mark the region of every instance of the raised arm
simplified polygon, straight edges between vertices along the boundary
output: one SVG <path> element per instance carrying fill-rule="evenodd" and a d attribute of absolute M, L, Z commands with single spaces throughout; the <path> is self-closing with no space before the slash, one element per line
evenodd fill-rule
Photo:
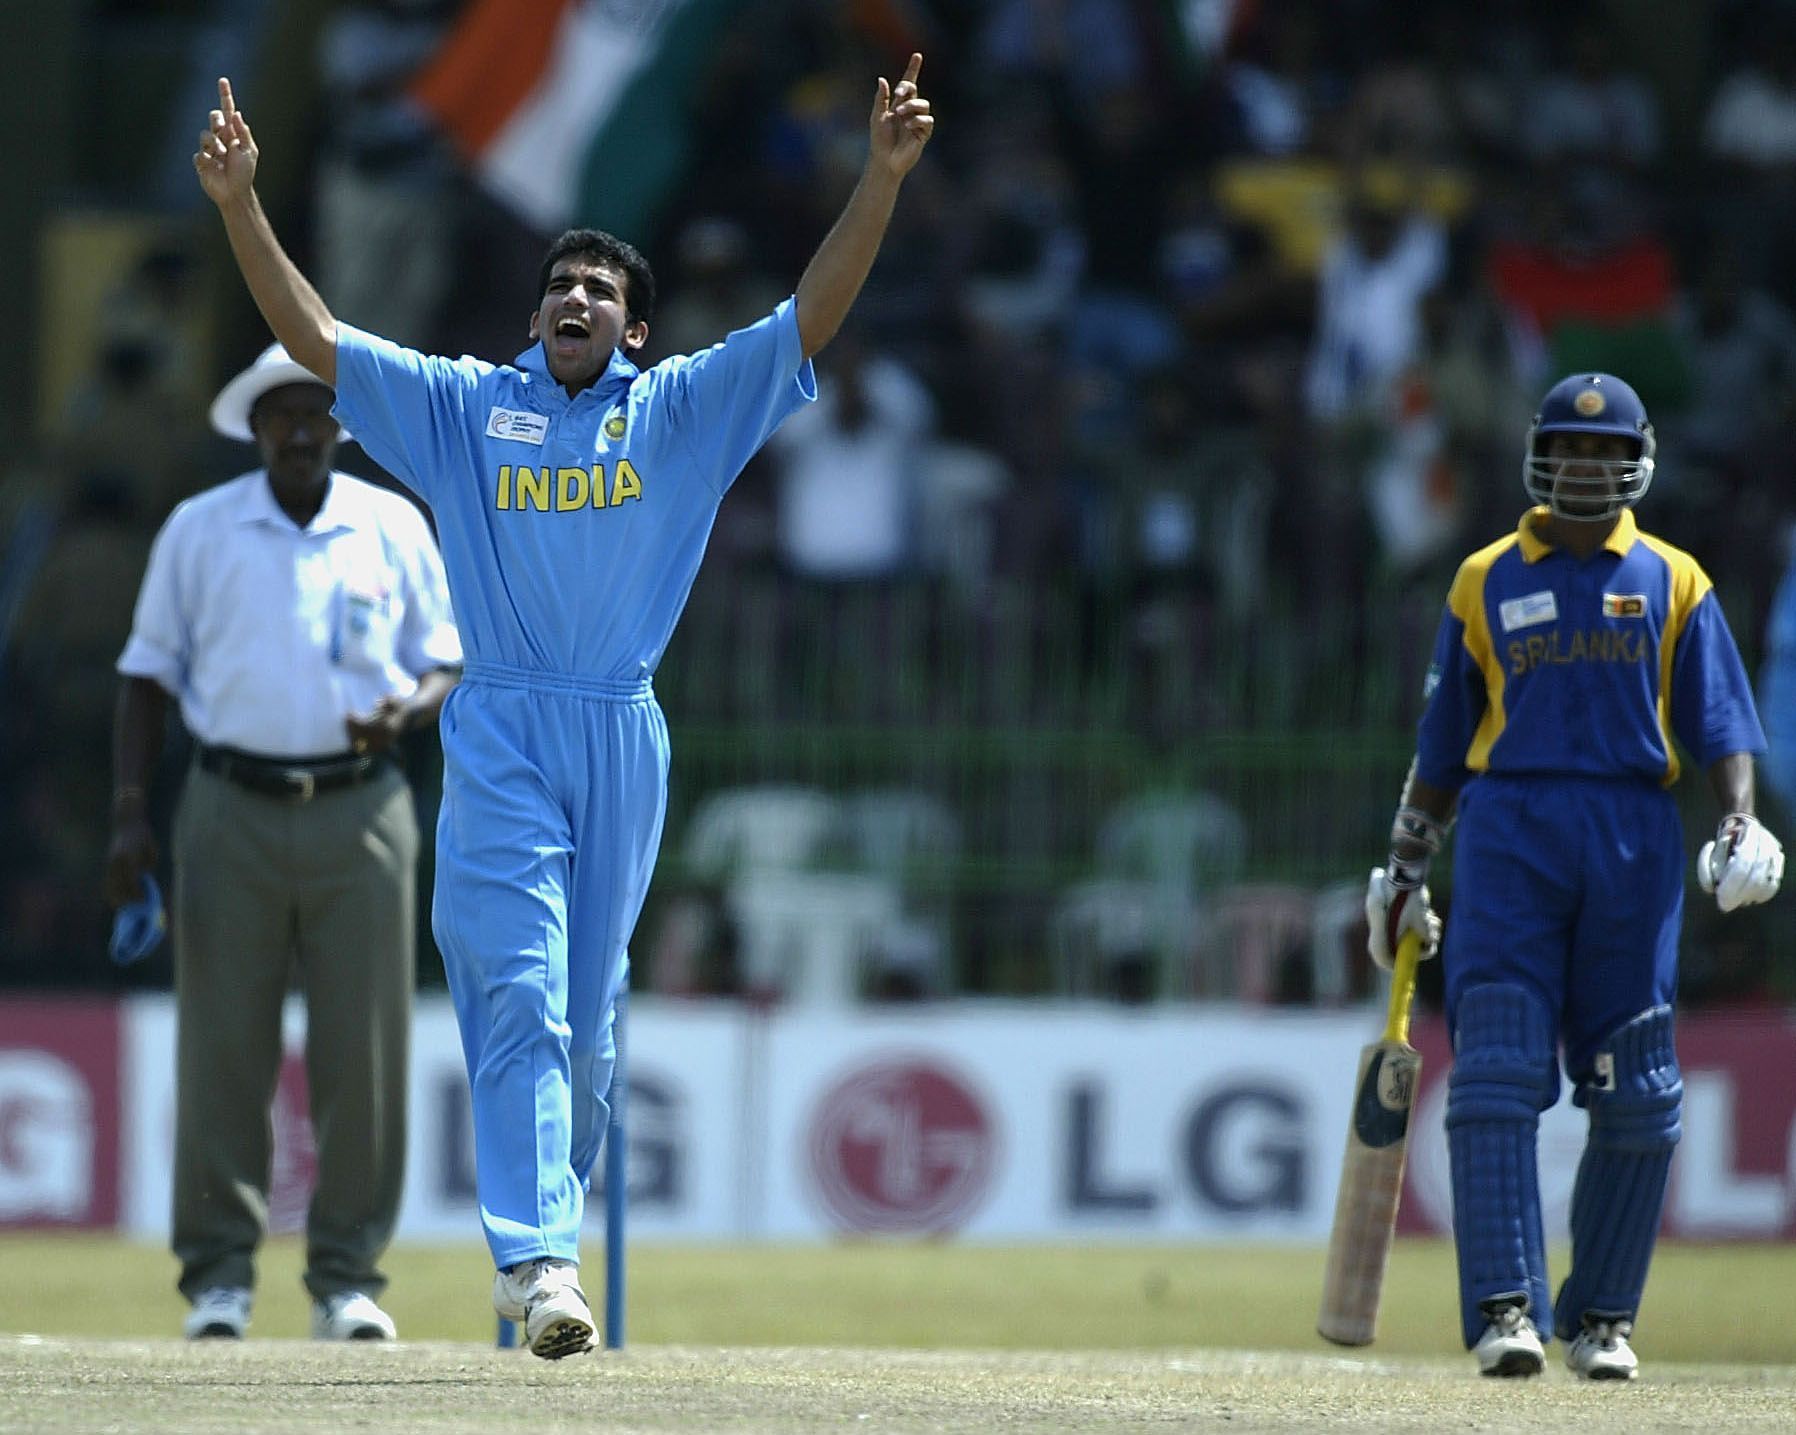
<path fill-rule="evenodd" d="M 866 166 L 849 201 L 806 268 L 796 291 L 796 316 L 805 358 L 815 355 L 835 336 L 863 285 L 879 249 L 904 178 L 915 165 L 934 128 L 929 103 L 916 88 L 923 56 L 913 53 L 902 79 L 892 88 L 882 76 L 878 81 L 870 121 L 870 147 Z"/>
<path fill-rule="evenodd" d="M 218 81 L 220 107 L 210 112 L 208 129 L 202 132 L 193 162 L 202 188 L 219 209 L 236 262 L 265 321 L 292 358 L 327 384 L 335 387 L 337 323 L 322 298 L 285 253 L 260 205 L 253 183 L 259 154 L 246 119 L 236 107 L 229 79 Z"/>

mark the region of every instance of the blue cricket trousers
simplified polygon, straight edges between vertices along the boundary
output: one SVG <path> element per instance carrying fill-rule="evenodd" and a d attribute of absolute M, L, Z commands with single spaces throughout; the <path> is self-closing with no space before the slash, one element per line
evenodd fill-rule
<path fill-rule="evenodd" d="M 1613 1031 L 1653 1006 L 1675 1001 L 1684 886 L 1683 830 L 1670 792 L 1639 779 L 1588 777 L 1514 777 L 1484 774 L 1462 792 L 1455 842 L 1452 896 L 1443 955 L 1447 1013 L 1451 1023 L 1462 991 L 1482 983 L 1520 984 L 1543 1003 L 1563 1044 L 1565 1071 L 1574 1081 L 1588 1078 L 1595 1053 Z"/>
<path fill-rule="evenodd" d="M 613 1011 L 627 973 L 627 946 L 651 878 L 663 828 L 669 758 L 668 730 L 649 683 L 580 678 L 469 661 L 440 718 L 446 770 L 439 822 L 433 927 L 445 964 L 471 1085 L 478 1191 L 483 1228 L 497 1268 L 545 1256 L 577 1261 L 585 1190 L 602 1142 L 614 1056 Z"/>

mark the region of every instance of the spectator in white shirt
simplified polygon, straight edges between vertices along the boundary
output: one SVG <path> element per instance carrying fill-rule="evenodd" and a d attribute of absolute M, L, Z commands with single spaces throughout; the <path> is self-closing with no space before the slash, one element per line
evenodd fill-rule
<path fill-rule="evenodd" d="M 1345 227 L 1325 253 L 1318 280 L 1316 327 L 1306 373 L 1306 397 L 1312 418 L 1328 422 L 1383 405 L 1392 384 L 1416 356 L 1422 343 L 1422 302 L 1444 275 L 1447 257 L 1446 238 L 1440 224 L 1418 211 L 1406 209 L 1401 198 L 1365 188 L 1349 197 Z"/>
<path fill-rule="evenodd" d="M 114 727 L 114 797 L 106 895 L 118 907 L 139 899 L 158 857 L 145 802 L 172 695 L 197 746 L 173 831 L 172 915 L 178 1020 L 173 1240 L 190 1337 L 242 1337 L 250 1317 L 256 1250 L 266 1230 L 270 1109 L 282 1060 L 282 1003 L 291 984 L 307 998 L 307 1071 L 319 1177 L 307 1218 L 306 1280 L 316 1338 L 392 1338 L 394 1324 L 376 1302 L 386 1284 L 376 1265 L 394 1230 L 403 1176 L 418 830 L 410 789 L 388 754 L 405 729 L 434 721 L 462 660 L 441 562 L 422 514 L 405 498 L 331 469 L 340 431 L 330 412 L 334 394 L 275 345 L 221 391 L 211 410 L 215 429 L 257 443 L 265 466 L 181 503 L 156 537 L 119 668 L 122 679 Z"/>
<path fill-rule="evenodd" d="M 917 460 L 934 427 L 934 404 L 921 382 L 900 362 L 868 353 L 858 335 L 844 331 L 832 349 L 828 383 L 817 402 L 788 419 L 769 444 L 779 464 L 776 540 L 784 565 L 797 576 L 828 582 L 897 578 L 914 569 L 916 561 Z"/>
<path fill-rule="evenodd" d="M 1721 81 L 1704 123 L 1704 146 L 1712 156 L 1759 171 L 1796 170 L 1796 17 L 1773 14 L 1741 63 Z"/>

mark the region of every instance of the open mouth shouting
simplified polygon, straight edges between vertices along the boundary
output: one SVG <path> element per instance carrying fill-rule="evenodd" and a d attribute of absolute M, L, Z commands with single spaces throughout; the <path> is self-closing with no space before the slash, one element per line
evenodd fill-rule
<path fill-rule="evenodd" d="M 551 350 L 559 357 L 570 360 L 580 359 L 587 354 L 592 340 L 592 330 L 589 321 L 581 315 L 567 313 L 556 319 L 550 339 Z"/>

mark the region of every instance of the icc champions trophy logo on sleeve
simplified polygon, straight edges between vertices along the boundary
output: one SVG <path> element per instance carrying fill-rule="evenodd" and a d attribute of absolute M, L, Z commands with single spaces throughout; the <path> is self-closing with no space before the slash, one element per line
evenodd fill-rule
<path fill-rule="evenodd" d="M 991 1185 L 997 1144 L 992 1122 L 970 1084 L 927 1057 L 886 1061 L 856 1069 L 829 1089 L 817 1105 L 810 1124 L 810 1165 L 817 1189 L 830 1215 L 847 1230 L 879 1233 L 944 1234 L 960 1228 L 983 1201 Z"/>

